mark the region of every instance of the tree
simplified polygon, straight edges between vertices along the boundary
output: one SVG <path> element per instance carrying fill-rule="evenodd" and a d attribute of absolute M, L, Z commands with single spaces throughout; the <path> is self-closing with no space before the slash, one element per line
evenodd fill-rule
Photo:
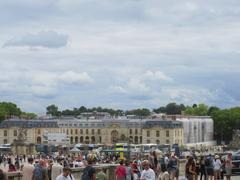
<path fill-rule="evenodd" d="M 166 105 L 166 114 L 171 115 L 181 114 L 181 110 L 180 106 L 175 103 L 170 103 Z"/>
<path fill-rule="evenodd" d="M 220 110 L 221 109 L 215 106 L 210 106 L 212 107 L 209 107 L 207 114 L 209 116 L 213 115 L 211 114 L 214 113 L 216 111 Z"/>
<path fill-rule="evenodd" d="M 58 107 L 56 105 L 52 104 L 53 105 L 50 105 L 46 108 L 47 110 L 46 114 L 51 115 L 57 117 L 55 116 L 59 116 L 59 114 Z"/>
<path fill-rule="evenodd" d="M 166 113 L 166 107 L 163 106 L 156 109 L 153 109 L 153 112 L 158 113 Z"/>
<path fill-rule="evenodd" d="M 201 104 L 197 105 L 193 105 L 192 107 L 188 106 L 184 112 L 184 114 L 188 115 L 203 116 L 207 116 L 208 114 L 208 106 L 204 104 Z"/>
<path fill-rule="evenodd" d="M 144 108 L 142 109 L 135 109 L 127 111 L 126 110 L 126 115 L 135 115 L 140 118 L 146 117 L 150 115 L 151 113 L 149 109 Z"/>

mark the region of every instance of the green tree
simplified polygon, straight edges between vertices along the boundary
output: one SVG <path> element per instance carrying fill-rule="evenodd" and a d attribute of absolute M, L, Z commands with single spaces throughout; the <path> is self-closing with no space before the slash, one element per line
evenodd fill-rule
<path fill-rule="evenodd" d="M 180 105 L 178 105 L 175 103 L 170 103 L 166 105 L 166 114 L 171 115 L 181 114 L 181 110 L 182 112 Z"/>
<path fill-rule="evenodd" d="M 196 105 L 191 106 L 193 107 L 188 106 L 184 112 L 185 115 L 189 115 L 202 116 L 207 116 L 208 114 L 208 106 L 204 104 L 200 104 Z"/>
<path fill-rule="evenodd" d="M 56 105 L 52 104 L 53 105 L 50 105 L 46 108 L 47 110 L 46 114 L 51 115 L 57 117 L 55 116 L 59 116 L 59 114 L 58 107 Z"/>

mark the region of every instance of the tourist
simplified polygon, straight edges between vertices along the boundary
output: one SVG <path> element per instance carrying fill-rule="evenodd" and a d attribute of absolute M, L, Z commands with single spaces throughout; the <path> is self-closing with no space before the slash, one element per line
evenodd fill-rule
<path fill-rule="evenodd" d="M 161 172 L 160 173 L 158 177 L 158 180 L 169 180 L 170 178 L 170 176 L 165 166 L 162 166 Z"/>
<path fill-rule="evenodd" d="M 15 172 L 16 171 L 16 167 L 11 163 L 10 163 L 8 168 L 8 172 Z"/>
<path fill-rule="evenodd" d="M 58 158 L 56 163 L 53 163 L 52 167 L 51 178 L 53 180 L 55 180 L 57 176 L 59 176 L 63 171 L 63 166 L 61 164 L 62 159 Z"/>
<path fill-rule="evenodd" d="M 221 171 L 221 169 L 222 163 L 221 165 L 220 157 L 217 155 L 215 155 L 215 159 L 213 163 L 214 173 L 214 180 L 216 180 L 221 177 L 221 173 L 220 175 Z"/>
<path fill-rule="evenodd" d="M 202 180 L 202 179 L 204 175 L 204 180 L 206 180 L 206 176 L 205 165 L 205 161 L 204 156 L 201 156 L 200 159 L 200 180 Z"/>
<path fill-rule="evenodd" d="M 208 180 L 210 176 L 210 180 L 212 180 L 214 174 L 213 171 L 213 159 L 211 154 L 210 154 L 206 157 L 205 162 L 206 174 L 206 176 Z"/>
<path fill-rule="evenodd" d="M 39 160 L 39 162 L 35 164 L 35 167 L 33 173 L 33 180 L 48 180 L 47 168 L 45 166 L 45 162 L 43 160 Z"/>
<path fill-rule="evenodd" d="M 61 174 L 58 176 L 57 176 L 56 180 L 72 180 L 69 175 L 70 173 L 70 168 L 68 167 L 64 167 L 63 170 L 62 174 Z"/>
<path fill-rule="evenodd" d="M 169 157 L 168 168 L 167 166 L 168 171 L 170 174 L 170 179 L 174 180 L 173 179 L 176 177 L 177 180 L 178 178 L 179 173 L 178 170 L 179 170 L 178 166 L 179 162 L 178 164 L 178 158 L 174 155 L 176 154 L 172 153 L 170 159 Z"/>
<path fill-rule="evenodd" d="M 133 178 L 133 180 L 137 180 L 140 176 L 141 175 L 139 170 L 137 160 L 134 160 L 132 164 L 131 165 L 132 172 Z"/>
<path fill-rule="evenodd" d="M 193 180 L 196 174 L 196 167 L 193 157 L 189 157 L 188 160 L 187 164 L 186 165 L 186 176 L 188 180 Z"/>
<path fill-rule="evenodd" d="M 126 174 L 126 180 L 131 180 L 132 178 L 132 170 L 129 162 L 127 161 L 125 162 Z"/>
<path fill-rule="evenodd" d="M 93 166 L 93 164 L 94 164 L 96 160 L 94 155 L 93 154 L 89 154 L 87 157 L 87 165 L 83 170 L 82 180 L 88 180 L 86 179 L 96 180 L 96 170 Z"/>
<path fill-rule="evenodd" d="M 33 158 L 29 157 L 31 158 L 28 158 L 28 163 L 23 165 L 22 170 L 22 176 L 23 174 L 22 180 L 29 180 L 29 179 L 31 180 L 33 176 L 34 167 L 33 164 Z"/>
<path fill-rule="evenodd" d="M 98 171 L 96 175 L 96 179 L 99 180 L 107 180 L 107 176 L 105 172 L 104 172 L 102 168 L 101 168 L 99 169 L 98 170 Z"/>
<path fill-rule="evenodd" d="M 117 166 L 117 167 L 115 171 L 116 179 L 117 180 L 126 180 L 126 168 L 123 164 L 123 160 L 122 160 L 118 163 L 121 165 Z"/>
<path fill-rule="evenodd" d="M 49 179 L 50 180 L 52 180 L 51 173 L 52 175 L 52 171 L 53 161 L 54 160 L 50 159 L 48 161 L 47 171 Z M 53 180 L 55 180 L 54 178 Z"/>
<path fill-rule="evenodd" d="M 225 161 L 225 167 L 226 175 L 226 179 L 229 180 L 231 179 L 232 171 L 233 164 L 232 163 L 232 155 L 230 152 L 227 156 L 226 160 Z"/>
<path fill-rule="evenodd" d="M 140 180 L 153 180 L 157 179 L 155 177 L 155 171 L 154 173 L 153 169 L 150 168 L 149 162 L 148 160 L 144 160 L 142 163 L 142 166 L 144 169 L 141 174 Z"/>
<path fill-rule="evenodd" d="M 0 169 L 0 180 L 8 180 L 8 178 L 5 172 L 4 173 L 2 169 Z"/>

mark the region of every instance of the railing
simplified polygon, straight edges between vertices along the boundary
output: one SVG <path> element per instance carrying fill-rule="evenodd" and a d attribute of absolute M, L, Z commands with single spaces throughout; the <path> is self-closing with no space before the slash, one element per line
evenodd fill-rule
<path fill-rule="evenodd" d="M 95 170 L 102 169 L 106 172 L 108 179 L 109 180 L 115 180 L 115 170 L 117 166 L 118 165 L 110 164 L 103 164 L 99 165 L 93 166 L 97 169 Z M 7 174 L 8 180 L 21 180 L 22 178 L 22 172 L 20 171 L 16 171 L 18 172 L 8 172 Z M 78 167 L 80 168 L 71 168 L 72 172 L 72 174 L 75 178 L 77 180 L 81 180 L 82 175 L 83 171 L 84 168 L 82 167 Z"/>

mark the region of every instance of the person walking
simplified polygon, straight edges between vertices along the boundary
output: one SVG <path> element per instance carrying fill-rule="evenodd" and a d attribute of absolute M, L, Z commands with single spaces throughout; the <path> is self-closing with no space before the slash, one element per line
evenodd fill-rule
<path fill-rule="evenodd" d="M 31 180 L 33 176 L 34 167 L 33 164 L 33 158 L 29 157 L 31 158 L 28 158 L 28 163 L 24 165 L 23 164 L 22 171 L 22 176 L 23 174 L 22 180 L 29 180 L 29 179 Z"/>
<path fill-rule="evenodd" d="M 62 159 L 58 158 L 56 163 L 53 163 L 52 167 L 51 168 L 51 179 L 53 180 L 57 179 L 55 178 L 60 175 L 63 171 L 63 166 L 61 164 Z"/>
<path fill-rule="evenodd" d="M 95 158 L 93 154 L 89 154 L 87 157 L 87 165 L 83 170 L 82 180 L 86 180 L 90 179 L 92 180 L 96 180 L 96 170 L 93 166 L 93 165 L 95 162 Z"/>
<path fill-rule="evenodd" d="M 119 167 L 118 165 L 115 171 L 116 179 L 117 180 L 126 180 L 126 168 L 123 164 L 123 160 L 122 159 L 119 163 Z"/>
<path fill-rule="evenodd" d="M 186 176 L 188 180 L 193 180 L 196 174 L 196 167 L 193 157 L 189 157 L 188 160 L 187 164 L 186 162 L 186 168 L 185 166 L 186 170 Z"/>
<path fill-rule="evenodd" d="M 145 160 L 142 162 L 142 166 L 144 169 L 141 174 L 140 180 L 155 180 L 156 178 L 155 171 L 154 173 L 153 169 L 150 168 L 150 165 L 148 160 Z"/>
<path fill-rule="evenodd" d="M 225 165 L 226 177 L 227 180 L 231 180 L 232 170 L 233 165 L 232 162 L 232 155 L 233 154 L 229 153 L 225 161 Z"/>
<path fill-rule="evenodd" d="M 220 158 L 217 154 L 215 157 L 215 159 L 213 163 L 214 175 L 214 180 L 216 180 L 221 177 L 221 173 L 220 175 L 221 171 L 221 167 L 222 165 L 220 159 Z"/>

